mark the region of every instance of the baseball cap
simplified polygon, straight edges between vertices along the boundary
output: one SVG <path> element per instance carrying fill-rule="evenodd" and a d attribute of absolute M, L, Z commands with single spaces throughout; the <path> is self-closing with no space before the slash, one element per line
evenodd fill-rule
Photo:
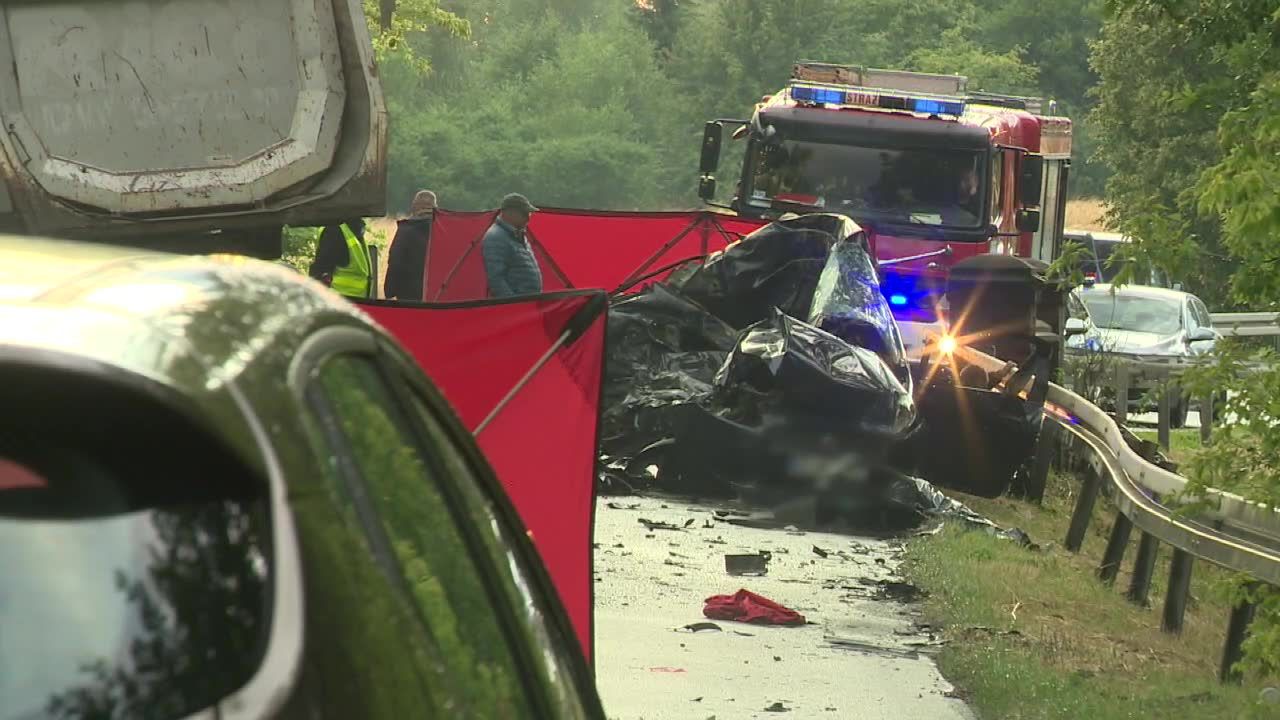
<path fill-rule="evenodd" d="M 533 205 L 526 197 L 518 193 L 512 193 L 504 196 L 501 206 L 503 210 L 511 209 L 523 211 L 529 213 L 537 212 L 538 208 Z"/>

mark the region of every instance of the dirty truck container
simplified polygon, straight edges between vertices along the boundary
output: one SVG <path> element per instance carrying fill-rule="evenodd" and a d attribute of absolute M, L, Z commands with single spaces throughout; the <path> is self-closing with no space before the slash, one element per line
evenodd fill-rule
<path fill-rule="evenodd" d="M 224 0 L 38 1 L 0 4 L 0 231 L 152 246 L 179 251 L 222 249 L 278 256 L 281 225 L 321 225 L 353 216 L 382 215 L 385 208 L 386 113 L 362 6 L 357 0 Z"/>

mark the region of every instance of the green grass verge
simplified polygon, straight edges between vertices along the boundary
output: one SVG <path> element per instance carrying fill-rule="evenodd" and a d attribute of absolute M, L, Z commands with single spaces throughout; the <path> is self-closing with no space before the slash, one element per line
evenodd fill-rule
<path fill-rule="evenodd" d="M 1168 454 L 1170 459 L 1179 464 L 1184 463 L 1196 452 L 1201 448 L 1200 432 L 1199 428 L 1170 429 L 1170 446 Z M 1158 442 L 1158 434 L 1156 430 L 1151 430 L 1131 428 L 1136 436 L 1141 439 L 1153 442 Z"/>
<path fill-rule="evenodd" d="M 958 498 L 1002 525 L 1023 527 L 1043 549 L 1035 552 L 986 534 L 951 525 L 938 535 L 917 540 L 910 545 L 905 571 L 909 579 L 928 593 L 924 612 L 930 621 L 944 626 L 949 642 L 938 658 L 941 670 L 961 691 L 981 717 L 1006 719 L 1233 718 L 1280 717 L 1280 707 L 1257 705 L 1260 689 L 1271 683 L 1250 680 L 1240 687 L 1218 685 L 1216 675 L 1229 609 L 1218 587 L 1225 574 L 1203 562 L 1195 564 L 1191 600 L 1181 637 L 1160 631 L 1160 614 L 1167 582 L 1168 548 L 1161 551 L 1148 609 L 1131 604 L 1124 596 L 1137 540 L 1136 532 L 1114 588 L 1099 582 L 1096 571 L 1114 513 L 1101 500 L 1081 554 L 1067 553 L 1061 546 L 1075 497 L 1073 482 L 1057 476 L 1051 483 L 1049 500 L 1041 507 L 1006 499 L 987 500 L 956 494 Z"/>

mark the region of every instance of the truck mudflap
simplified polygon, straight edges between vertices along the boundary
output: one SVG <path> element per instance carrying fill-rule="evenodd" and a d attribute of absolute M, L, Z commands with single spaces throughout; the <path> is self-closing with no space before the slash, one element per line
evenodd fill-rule
<path fill-rule="evenodd" d="M 108 220 L 284 209 L 342 191 L 354 179 L 370 187 L 366 197 L 339 199 L 376 209 L 372 194 L 382 190 L 381 165 L 385 147 L 385 111 L 373 67 L 372 49 L 360 2 L 313 3 L 300 0 L 234 0 L 213 4 L 192 0 L 144 0 L 131 2 L 28 2 L 7 4 L 0 8 L 0 115 L 7 132 L 0 136 L 0 176 L 32 232 L 85 229 Z"/>

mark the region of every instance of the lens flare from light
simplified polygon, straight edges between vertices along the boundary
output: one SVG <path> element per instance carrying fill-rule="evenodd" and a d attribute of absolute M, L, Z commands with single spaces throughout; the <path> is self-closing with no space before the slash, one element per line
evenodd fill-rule
<path fill-rule="evenodd" d="M 956 350 L 957 344 L 955 337 L 948 335 L 942 335 L 938 341 L 938 348 L 939 352 L 945 355 L 950 355 Z"/>

